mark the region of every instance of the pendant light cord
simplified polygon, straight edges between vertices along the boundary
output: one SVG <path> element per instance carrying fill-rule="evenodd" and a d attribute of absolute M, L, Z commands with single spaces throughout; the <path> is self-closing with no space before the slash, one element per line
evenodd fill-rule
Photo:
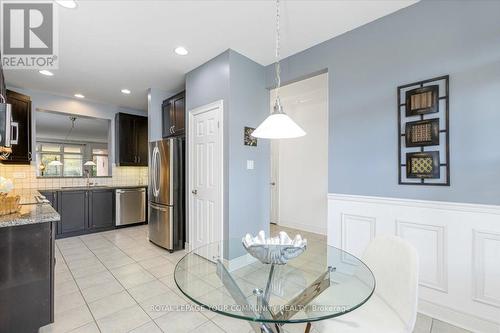
<path fill-rule="evenodd" d="M 77 118 L 72 116 L 70 116 L 71 126 L 65 137 L 64 141 L 66 141 L 67 140 L 69 136 L 72 132 L 75 126 L 75 122 Z"/>
<path fill-rule="evenodd" d="M 279 101 L 279 90 L 281 85 L 280 70 L 281 72 L 280 63 L 280 0 L 276 0 L 276 47 L 275 54 L 276 60 L 275 64 L 276 78 L 276 90 L 277 98 Z"/>

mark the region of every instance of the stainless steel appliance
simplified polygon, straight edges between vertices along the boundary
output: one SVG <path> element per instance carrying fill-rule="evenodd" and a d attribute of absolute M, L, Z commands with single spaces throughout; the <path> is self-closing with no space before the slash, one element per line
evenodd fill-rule
<path fill-rule="evenodd" d="M 150 143 L 149 152 L 149 210 L 148 224 L 149 226 L 149 240 L 154 243 L 171 251 L 184 248 L 185 236 L 185 137 L 174 137 Z"/>
<path fill-rule="evenodd" d="M 115 189 L 116 222 L 116 226 L 138 223 L 146 222 L 146 188 L 128 188 L 126 189 Z"/>
<path fill-rule="evenodd" d="M 3 95 L 0 94 L 0 159 L 6 159 L 11 151 L 11 145 L 14 145 L 18 143 L 19 127 L 17 122 L 12 122 L 12 105 L 7 103 Z"/>

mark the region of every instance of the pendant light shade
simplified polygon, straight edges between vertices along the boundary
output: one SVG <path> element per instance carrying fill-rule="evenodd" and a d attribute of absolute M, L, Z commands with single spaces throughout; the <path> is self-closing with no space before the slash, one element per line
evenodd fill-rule
<path fill-rule="evenodd" d="M 276 0 L 276 60 L 275 64 L 276 84 L 276 98 L 273 113 L 269 116 L 255 129 L 251 135 L 256 138 L 277 139 L 284 139 L 302 137 L 307 133 L 291 119 L 284 111 L 280 101 L 279 90 L 281 85 L 280 70 L 280 4 L 279 0 Z"/>
<path fill-rule="evenodd" d="M 253 131 L 251 135 L 256 138 L 277 139 L 297 138 L 306 135 L 306 132 L 299 126 L 283 111 L 279 98 L 278 97 L 275 104 L 273 113 L 269 116 Z"/>
<path fill-rule="evenodd" d="M 49 162 L 48 165 L 51 166 L 61 166 L 64 164 L 62 163 L 58 160 L 57 159 L 56 157 L 54 160 Z"/>

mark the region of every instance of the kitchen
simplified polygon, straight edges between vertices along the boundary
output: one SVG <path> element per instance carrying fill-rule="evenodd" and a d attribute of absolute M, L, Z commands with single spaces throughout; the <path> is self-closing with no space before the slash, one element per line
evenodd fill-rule
<path fill-rule="evenodd" d="M 0 331 L 31 331 L 54 321 L 57 296 L 55 273 L 64 263 L 58 262 L 60 253 L 55 244 L 71 237 L 97 234 L 149 224 L 149 240 L 158 253 L 167 253 L 183 249 L 185 244 L 184 156 L 185 144 L 182 114 L 184 114 L 183 93 L 165 99 L 160 105 L 164 114 L 164 139 L 148 144 L 148 120 L 144 111 L 73 98 L 14 87 L 6 88 L 2 80 L 6 101 L 0 105 L 5 112 L 2 121 L 3 154 L 0 162 L 1 192 L 10 192 L 2 197 L 2 215 L 0 219 L 0 236 L 2 240 L 2 276 L 9 276 L 0 286 L 2 312 L 6 315 L 0 318 Z M 29 271 L 22 270 L 26 264 L 34 268 Z M 15 298 L 19 307 L 10 306 Z M 148 168 L 148 159 L 153 162 Z M 20 267 L 16 262 L 24 263 Z M 47 309 L 40 314 L 42 308 Z"/>

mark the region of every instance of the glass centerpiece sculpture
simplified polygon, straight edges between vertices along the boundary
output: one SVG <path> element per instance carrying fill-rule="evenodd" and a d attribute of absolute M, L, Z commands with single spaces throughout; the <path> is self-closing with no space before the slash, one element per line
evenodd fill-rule
<path fill-rule="evenodd" d="M 301 235 L 296 235 L 293 241 L 286 232 L 280 231 L 279 236 L 267 238 L 266 239 L 264 231 L 260 231 L 256 237 L 252 237 L 249 233 L 242 240 L 243 245 L 247 252 L 264 264 L 269 264 L 284 265 L 290 260 L 297 257 L 304 252 L 307 247 L 307 239 L 302 239 Z"/>

